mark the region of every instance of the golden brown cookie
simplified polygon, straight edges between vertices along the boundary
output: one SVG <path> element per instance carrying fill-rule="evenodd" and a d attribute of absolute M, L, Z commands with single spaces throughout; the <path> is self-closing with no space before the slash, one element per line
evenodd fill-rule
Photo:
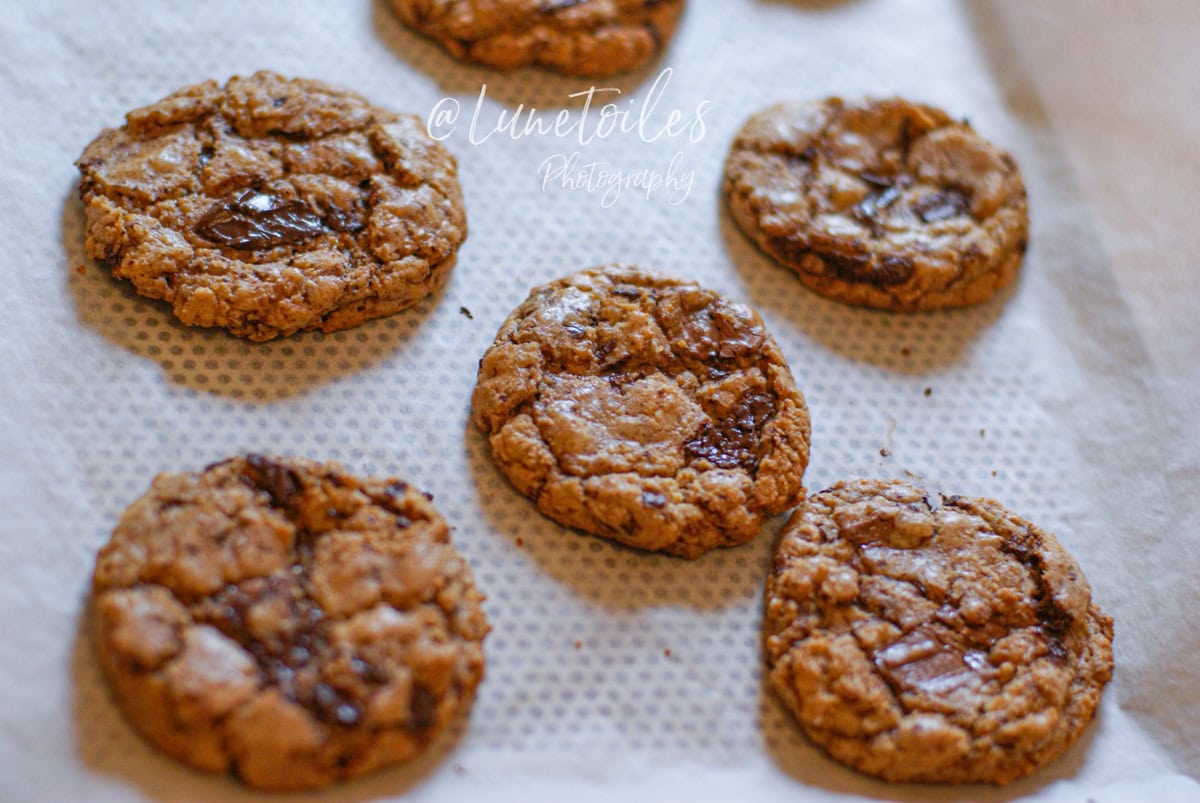
<path fill-rule="evenodd" d="M 390 0 L 393 7 L 406 24 L 443 45 L 454 57 L 505 70 L 536 64 L 570 75 L 601 77 L 636 68 L 657 55 L 672 37 L 685 0 Z"/>
<path fill-rule="evenodd" d="M 894 781 L 1006 783 L 1030 773 L 1067 749 L 1091 720 L 1112 670 L 1112 620 L 1091 601 L 1091 588 L 1077 564 L 1054 537 L 989 500 L 947 497 L 937 505 L 922 491 L 901 482 L 857 481 L 840 483 L 809 498 L 784 528 L 766 590 L 766 644 L 770 685 L 797 718 L 808 736 L 835 758 L 863 772 Z"/>
<path fill-rule="evenodd" d="M 262 341 L 304 330 L 336 331 L 410 307 L 443 285 L 467 230 L 455 159 L 429 136 L 419 118 L 378 109 L 356 94 L 313 81 L 260 72 L 248 77 L 234 77 L 223 87 L 212 81 L 187 87 L 150 106 L 128 113 L 124 127 L 104 130 L 79 159 L 82 198 L 87 212 L 87 253 L 133 284 L 140 294 L 170 303 L 179 319 L 190 325 L 223 327 L 241 337 Z"/>
<path fill-rule="evenodd" d="M 536 500 L 540 511 L 561 523 L 635 547 L 693 558 L 715 548 L 737 545 L 755 537 L 766 517 L 785 511 L 803 498 L 802 477 L 808 461 L 810 432 L 807 408 L 781 353 L 756 313 L 692 283 L 624 266 L 607 266 L 582 271 L 537 288 L 508 318 L 481 362 L 473 400 L 473 420 L 487 434 L 498 467 L 518 490 Z"/>
<path fill-rule="evenodd" d="M 976 134 L 966 122 L 956 122 L 940 110 L 899 99 L 852 102 L 833 97 L 819 102 L 783 102 L 752 116 L 737 135 L 727 161 L 724 187 L 734 220 L 768 254 L 797 273 L 802 283 L 823 296 L 851 304 L 907 313 L 981 303 L 1014 279 L 1026 249 L 1028 230 L 1026 191 L 1014 159 Z"/>
<path fill-rule="evenodd" d="M 447 525 L 423 494 L 395 479 L 356 479 L 335 465 L 252 455 L 215 464 L 198 474 L 164 474 L 126 511 L 97 560 L 94 576 L 94 635 L 100 662 L 123 712 L 146 738 L 171 756 L 203 770 L 234 773 L 249 786 L 271 790 L 310 789 L 413 758 L 470 705 L 484 669 L 482 642 L 488 628 L 469 568 L 450 541 Z"/>

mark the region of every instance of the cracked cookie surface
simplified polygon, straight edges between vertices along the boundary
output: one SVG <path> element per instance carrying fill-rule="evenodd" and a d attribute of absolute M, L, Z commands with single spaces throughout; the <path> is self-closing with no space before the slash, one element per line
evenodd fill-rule
<path fill-rule="evenodd" d="M 965 306 L 984 301 L 1015 278 L 1027 245 L 1029 227 L 1025 186 L 1013 158 L 938 109 L 897 99 L 850 102 L 831 97 L 817 102 L 782 102 L 751 117 L 736 137 L 727 160 L 724 188 L 734 220 L 769 256 L 796 272 L 803 284 L 821 295 L 849 304 L 906 312 Z"/>
<path fill-rule="evenodd" d="M 447 525 L 423 494 L 396 479 L 357 479 L 333 464 L 252 455 L 215 464 L 198 474 L 164 474 L 126 511 L 98 557 L 93 578 L 93 627 L 98 657 L 123 712 L 147 739 L 173 757 L 206 771 L 235 773 L 245 784 L 267 790 L 311 789 L 415 757 L 469 707 L 484 670 L 482 642 L 488 628 L 470 570 L 450 541 Z"/>
<path fill-rule="evenodd" d="M 214 81 L 186 87 L 154 104 L 129 113 L 122 128 L 104 130 L 77 161 L 87 221 L 87 254 L 136 287 L 139 294 L 168 302 L 179 319 L 188 325 L 222 327 L 235 335 L 259 341 L 307 330 L 336 331 L 413 306 L 444 283 L 468 230 L 454 156 L 427 134 L 420 118 L 375 108 L 359 95 L 314 81 L 261 72 L 248 77 L 234 77 L 223 87 Z"/>
<path fill-rule="evenodd" d="M 786 511 L 803 498 L 802 477 L 808 461 L 810 432 L 807 408 L 781 353 L 756 313 L 692 283 L 620 265 L 585 270 L 537 288 L 507 319 L 481 362 L 472 402 L 474 422 L 487 434 L 497 466 L 518 490 L 536 500 L 540 511 L 561 523 L 635 547 L 694 558 L 714 548 L 738 545 L 755 537 L 766 517 Z"/>
<path fill-rule="evenodd" d="M 767 583 L 765 631 L 770 686 L 797 718 L 807 735 L 835 758 L 863 772 L 894 781 L 1006 783 L 1034 771 L 1067 749 L 1091 720 L 1112 670 L 1112 620 L 1092 602 L 1090 585 L 1074 560 L 1053 537 L 990 500 L 945 497 L 935 509 L 923 491 L 901 482 L 859 481 L 841 483 L 810 497 L 786 524 Z"/>
<path fill-rule="evenodd" d="M 401 19 L 410 27 L 435 40 L 457 58 L 505 70 L 536 64 L 570 75 L 601 77 L 633 69 L 655 57 L 671 39 L 684 5 L 684 0 L 389 0 Z"/>

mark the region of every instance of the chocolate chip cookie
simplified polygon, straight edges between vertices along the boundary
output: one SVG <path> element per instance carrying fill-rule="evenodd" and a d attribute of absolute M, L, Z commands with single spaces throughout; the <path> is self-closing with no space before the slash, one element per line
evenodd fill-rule
<path fill-rule="evenodd" d="M 82 198 L 87 212 L 87 254 L 134 284 L 140 294 L 170 303 L 179 319 L 190 325 L 220 327 L 257 342 L 303 330 L 337 331 L 411 306 L 443 285 L 467 230 L 456 164 L 451 154 L 428 136 L 419 118 L 378 109 L 356 94 L 313 81 L 260 72 L 248 77 L 234 77 L 223 87 L 212 81 L 184 88 L 153 105 L 128 113 L 124 127 L 104 130 L 79 159 Z"/>
<path fill-rule="evenodd" d="M 415 757 L 469 705 L 485 668 L 482 642 L 488 628 L 469 568 L 451 543 L 446 523 L 423 494 L 395 479 L 357 479 L 336 465 L 251 455 L 212 465 L 199 474 L 164 474 L 126 511 L 97 560 L 94 576 L 94 634 L 99 660 L 125 715 L 147 739 L 167 753 L 195 767 L 214 772 L 233 772 L 249 786 L 271 790 L 310 789 Z"/>
<path fill-rule="evenodd" d="M 694 284 L 625 266 L 607 266 L 582 271 L 537 288 L 509 317 L 481 361 L 473 401 L 473 420 L 488 436 L 496 464 L 518 490 L 536 500 L 539 510 L 561 523 L 635 547 L 694 558 L 714 548 L 737 545 L 755 537 L 766 517 L 785 511 L 803 498 L 802 478 L 809 456 L 810 425 L 806 405 L 777 346 L 755 312 Z"/>
<path fill-rule="evenodd" d="M 1013 157 L 978 136 L 966 122 L 956 122 L 939 109 L 898 99 L 851 102 L 832 98 L 818 102 L 783 102 L 753 116 L 738 133 L 727 161 L 724 187 L 734 220 L 767 254 L 797 273 L 802 283 L 823 296 L 851 304 L 907 313 L 981 303 L 1014 279 L 1026 249 L 1028 230 L 1026 191 Z"/>
<path fill-rule="evenodd" d="M 657 55 L 671 38 L 684 5 L 684 0 L 391 0 L 392 5 L 406 25 L 439 42 L 455 57 L 505 70 L 536 64 L 570 75 L 601 77 L 636 68 Z"/>
<path fill-rule="evenodd" d="M 1090 586 L 1077 564 L 1053 536 L 989 500 L 945 497 L 938 504 L 920 490 L 900 482 L 860 481 L 841 483 L 810 498 L 785 527 L 767 584 L 765 633 L 770 685 L 797 718 L 810 738 L 837 759 L 861 771 L 893 781 L 1006 783 L 1034 771 L 1067 749 L 1091 720 L 1112 670 L 1112 620 L 1092 602 Z"/>

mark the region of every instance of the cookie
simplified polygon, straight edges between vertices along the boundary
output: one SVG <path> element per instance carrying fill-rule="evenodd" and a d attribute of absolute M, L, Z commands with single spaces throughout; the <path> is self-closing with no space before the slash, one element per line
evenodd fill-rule
<path fill-rule="evenodd" d="M 397 479 L 356 479 L 337 465 L 250 455 L 212 465 L 199 474 L 164 474 L 123 514 L 108 543 L 99 553 L 94 574 L 94 640 L 101 666 L 125 715 L 149 741 L 175 758 L 206 771 L 235 773 L 246 785 L 269 790 L 311 789 L 415 757 L 469 707 L 484 670 L 482 642 L 488 628 L 469 567 L 450 542 L 447 525 L 424 495 Z"/>
<path fill-rule="evenodd" d="M 588 269 L 537 288 L 507 319 L 481 361 L 472 402 L 474 423 L 487 435 L 497 466 L 518 490 L 536 500 L 539 510 L 560 523 L 637 548 L 695 558 L 714 548 L 738 545 L 755 537 L 766 517 L 785 511 L 803 498 L 802 478 L 809 456 L 810 426 L 806 405 L 781 352 L 756 313 L 695 284 L 622 265 Z"/>
<path fill-rule="evenodd" d="M 1112 670 L 1112 620 L 1092 602 L 1090 587 L 1078 565 L 1053 536 L 989 500 L 946 497 L 937 504 L 920 490 L 901 482 L 857 481 L 841 483 L 810 497 L 786 524 L 767 583 L 765 629 L 770 686 L 797 718 L 808 736 L 836 759 L 863 772 L 893 781 L 1006 783 L 1034 771 L 1067 749 L 1091 720 Z"/>
<path fill-rule="evenodd" d="M 569 75 L 599 77 L 633 69 L 656 57 L 673 35 L 685 0 L 390 0 L 393 7 L 405 24 L 442 44 L 454 57 L 504 70 L 537 64 Z"/>
<path fill-rule="evenodd" d="M 179 319 L 188 325 L 220 327 L 256 342 L 305 330 L 336 331 L 412 306 L 444 284 L 467 230 L 455 158 L 427 134 L 419 118 L 378 109 L 356 94 L 313 81 L 260 72 L 248 77 L 234 77 L 223 87 L 212 81 L 185 88 L 154 104 L 129 113 L 122 128 L 104 130 L 77 161 L 87 220 L 87 254 L 134 284 L 139 294 L 168 302 Z"/>
<path fill-rule="evenodd" d="M 744 232 L 774 259 L 795 271 L 803 284 L 823 296 L 849 304 L 910 313 L 982 303 L 1015 278 L 1029 237 L 1026 192 L 1013 157 L 978 136 L 966 122 L 956 122 L 941 110 L 899 99 L 850 102 L 832 98 L 816 102 L 786 102 L 752 116 L 736 137 L 727 161 L 724 187 L 732 215 Z"/>

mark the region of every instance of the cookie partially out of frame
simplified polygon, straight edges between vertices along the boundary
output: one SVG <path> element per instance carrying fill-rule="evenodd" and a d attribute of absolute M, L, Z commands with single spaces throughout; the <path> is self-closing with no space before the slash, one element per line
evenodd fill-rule
<path fill-rule="evenodd" d="M 570 75 L 601 77 L 633 69 L 656 57 L 671 39 L 684 5 L 684 0 L 390 0 L 401 19 L 412 28 L 442 44 L 454 57 L 505 70 L 536 64 Z"/>
<path fill-rule="evenodd" d="M 767 585 L 765 633 L 770 685 L 799 721 L 808 737 L 844 764 L 891 781 L 1006 783 L 1036 770 L 1066 750 L 1090 722 L 1112 672 L 1112 620 L 1092 602 L 1090 587 L 1078 565 L 1053 536 L 989 500 L 947 497 L 937 506 L 920 490 L 900 482 L 858 481 L 842 483 L 810 497 L 785 526 Z"/>
<path fill-rule="evenodd" d="M 795 271 L 804 285 L 824 296 L 853 305 L 907 312 L 966 306 L 986 300 L 1014 279 L 1027 247 L 1028 225 L 1026 191 L 1013 157 L 981 138 L 966 122 L 957 122 L 939 109 L 898 99 L 852 102 L 831 98 L 817 102 L 782 102 L 751 117 L 737 135 L 726 164 L 725 190 L 733 217 L 744 232 L 774 259 Z"/>
<path fill-rule="evenodd" d="M 518 490 L 536 500 L 539 510 L 561 523 L 635 547 L 693 558 L 715 548 L 737 545 L 755 537 L 766 517 L 788 510 L 803 497 L 802 477 L 808 461 L 810 430 L 806 405 L 778 348 L 756 313 L 696 284 L 626 266 L 609 266 L 582 271 L 537 288 L 509 317 L 481 361 L 473 401 L 474 422 L 487 434 L 497 466 Z"/>
<path fill-rule="evenodd" d="M 189 325 L 220 327 L 256 342 L 305 330 L 337 331 L 411 306 L 443 285 L 468 230 L 453 156 L 427 134 L 420 118 L 375 108 L 359 95 L 314 81 L 261 72 L 248 77 L 234 77 L 223 87 L 212 81 L 184 88 L 156 103 L 129 113 L 122 128 L 104 130 L 80 156 L 81 194 L 87 213 L 87 253 L 135 286 L 140 294 L 170 303 L 179 319 Z"/>
<path fill-rule="evenodd" d="M 206 771 L 233 772 L 249 786 L 271 790 L 311 789 L 415 757 L 469 707 L 484 670 L 482 642 L 488 628 L 469 568 L 450 541 L 447 525 L 423 494 L 395 479 L 357 479 L 335 465 L 252 455 L 215 464 L 198 474 L 163 474 L 125 513 L 98 557 L 94 575 L 94 635 L 101 666 L 125 715 L 148 740 L 173 757 Z"/>

